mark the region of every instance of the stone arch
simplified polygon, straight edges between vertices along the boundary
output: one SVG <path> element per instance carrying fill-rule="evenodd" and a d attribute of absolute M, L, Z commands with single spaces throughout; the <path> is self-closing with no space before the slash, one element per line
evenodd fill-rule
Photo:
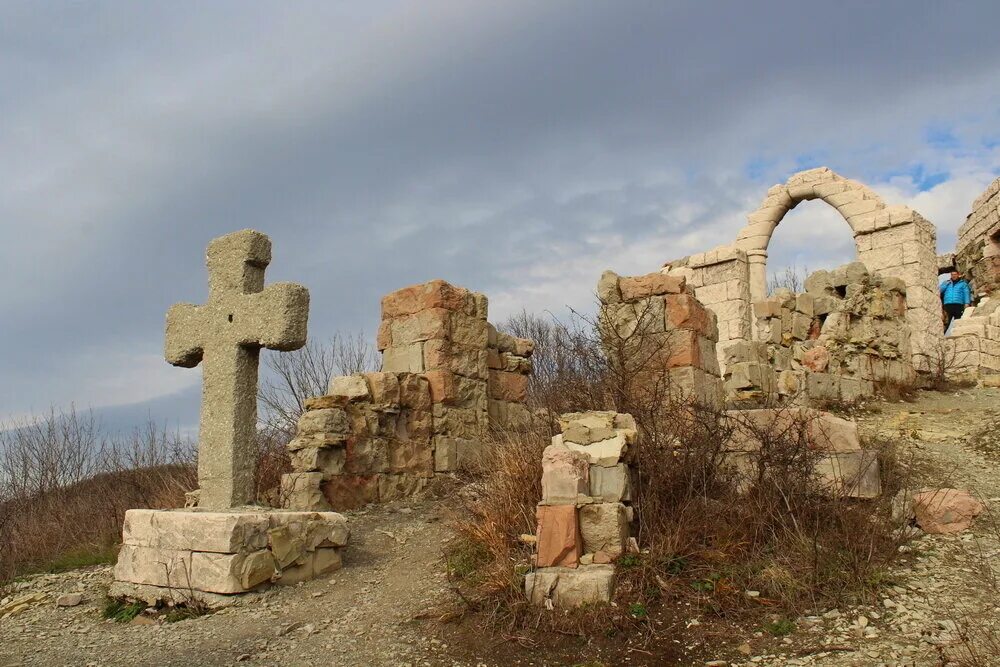
<path fill-rule="evenodd" d="M 857 243 L 858 235 L 870 230 L 878 211 L 886 210 L 886 205 L 878 195 L 860 182 L 844 178 L 825 166 L 793 174 L 786 183 L 772 186 L 758 208 L 748 216 L 748 223 L 737 236 L 736 247 L 748 253 L 751 298 L 755 301 L 766 297 L 766 269 L 767 249 L 774 231 L 787 213 L 803 201 L 820 199 L 836 209 L 849 225 Z"/>
<path fill-rule="evenodd" d="M 937 273 L 936 230 L 932 224 L 907 206 L 888 205 L 873 191 L 862 183 L 842 177 L 825 166 L 795 173 L 783 184 L 772 186 L 758 208 L 748 216 L 747 224 L 739 233 L 734 245 L 747 255 L 750 302 L 766 298 L 766 270 L 767 250 L 772 234 L 786 214 L 802 201 L 820 199 L 836 209 L 851 228 L 859 259 L 872 271 L 902 279 L 907 286 L 907 319 L 913 331 L 914 363 L 918 369 L 927 367 L 929 360 L 941 353 L 940 306 L 937 294 Z"/>

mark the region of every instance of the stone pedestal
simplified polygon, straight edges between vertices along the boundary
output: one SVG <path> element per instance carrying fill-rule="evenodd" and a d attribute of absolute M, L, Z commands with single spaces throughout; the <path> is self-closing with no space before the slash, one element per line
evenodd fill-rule
<path fill-rule="evenodd" d="M 123 543 L 115 569 L 111 595 L 139 599 L 149 604 L 186 602 L 193 599 L 213 605 L 225 604 L 234 595 L 259 589 L 271 584 L 293 584 L 311 579 L 340 568 L 342 551 L 348 541 L 350 533 L 345 516 L 332 512 L 298 512 L 247 507 L 221 511 L 191 509 L 179 510 L 128 510 L 124 521 Z"/>

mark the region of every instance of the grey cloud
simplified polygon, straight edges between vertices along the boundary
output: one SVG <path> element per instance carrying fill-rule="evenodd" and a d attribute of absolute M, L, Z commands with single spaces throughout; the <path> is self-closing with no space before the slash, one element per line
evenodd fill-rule
<path fill-rule="evenodd" d="M 927 124 L 997 107 L 999 45 L 992 34 L 1000 13 L 992 3 L 847 3 L 813 7 L 784 3 L 643 3 L 549 3 L 424 3 L 351 6 L 220 3 L 182 14 L 173 4 L 104 3 L 96 9 L 7 7 L 0 21 L 2 112 L 18 124 L 0 132 L 0 174 L 10 185 L 0 185 L 0 276 L 9 287 L 1 298 L 0 372 L 19 386 L 0 394 L 0 414 L 43 403 L 54 382 L 72 385 L 81 402 L 91 398 L 87 373 L 66 377 L 60 373 L 81 350 L 160 350 L 163 313 L 173 301 L 204 298 L 202 252 L 210 237 L 252 226 L 271 234 L 276 246 L 269 278 L 303 281 L 313 292 L 312 332 L 320 337 L 336 329 L 374 328 L 379 295 L 401 285 L 439 276 L 489 292 L 517 293 L 532 266 L 601 253 L 601 240 L 662 246 L 665 259 L 691 251 L 671 238 L 703 238 L 701 246 L 726 242 L 772 180 L 783 180 L 801 154 L 818 152 L 845 176 L 872 179 L 917 157 L 937 159 L 922 142 Z M 756 182 L 746 175 L 744 165 L 763 156 L 775 161 Z M 566 299 L 554 283 L 550 307 L 558 308 Z"/>

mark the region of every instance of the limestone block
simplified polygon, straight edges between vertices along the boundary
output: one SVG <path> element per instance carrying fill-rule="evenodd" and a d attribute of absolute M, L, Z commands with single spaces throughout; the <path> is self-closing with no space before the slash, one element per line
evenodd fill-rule
<path fill-rule="evenodd" d="M 612 411 L 592 411 L 580 413 L 567 413 L 560 415 L 559 420 L 560 430 L 565 431 L 571 426 L 581 426 L 591 429 L 614 429 L 616 413 Z"/>
<path fill-rule="evenodd" d="M 819 270 L 809 275 L 804 282 L 804 288 L 806 292 L 817 296 L 828 295 L 834 288 L 830 272 L 823 270 Z"/>
<path fill-rule="evenodd" d="M 391 502 L 397 500 L 409 499 L 419 495 L 426 488 L 430 478 L 427 476 L 404 473 L 378 475 L 378 502 Z"/>
<path fill-rule="evenodd" d="M 339 434 L 346 434 L 350 432 L 349 424 L 346 412 L 341 408 L 325 408 L 316 410 L 310 410 L 303 413 L 298 420 L 298 435 L 305 435 L 334 433 Z"/>
<path fill-rule="evenodd" d="M 445 340 L 431 340 L 424 343 L 423 348 L 423 365 L 426 370 L 447 370 L 469 378 L 483 380 L 487 379 L 487 371 L 489 364 L 489 355 L 487 350 L 476 348 Z M 499 353 L 495 350 L 491 351 L 497 358 L 499 364 Z"/>
<path fill-rule="evenodd" d="M 587 495 L 590 491 L 589 470 L 590 457 L 582 452 L 574 450 L 563 444 L 554 444 L 545 448 L 542 458 L 542 497 L 545 502 L 555 504 L 570 504 L 575 503 L 579 495 Z M 599 465 L 594 469 L 600 469 Z"/>
<path fill-rule="evenodd" d="M 320 472 L 328 474 L 340 474 L 344 470 L 346 462 L 346 451 L 341 447 L 323 447 L 297 447 L 289 451 L 292 469 L 298 472 Z"/>
<path fill-rule="evenodd" d="M 619 278 L 619 285 L 622 301 L 631 302 L 650 297 L 671 294 L 679 294 L 684 292 L 686 282 L 683 276 L 677 276 L 657 272 L 639 276 Z"/>
<path fill-rule="evenodd" d="M 328 395 L 340 396 L 352 401 L 364 399 L 369 397 L 369 389 L 363 375 L 349 375 L 347 376 L 339 376 L 331 378 L 328 389 Z"/>
<path fill-rule="evenodd" d="M 331 477 L 323 482 L 322 491 L 335 511 L 355 509 L 378 500 L 378 474 L 346 474 Z"/>
<path fill-rule="evenodd" d="M 608 503 L 595 503 L 581 506 L 579 510 L 579 525 L 583 543 L 583 553 L 605 552 L 613 557 L 622 553 L 629 535 L 627 515 L 624 504 L 613 502 Z"/>
<path fill-rule="evenodd" d="M 465 313 L 471 315 L 476 313 L 476 305 L 474 296 L 466 289 L 454 286 L 442 280 L 435 280 L 425 283 L 402 288 L 383 297 L 381 303 L 383 320 L 411 315 L 425 310 L 438 309 Z"/>
<path fill-rule="evenodd" d="M 310 511 L 326 511 L 331 509 L 330 505 L 322 491 L 323 472 L 293 472 L 282 476 L 281 487 L 282 505 L 287 509 Z"/>
<path fill-rule="evenodd" d="M 314 579 L 322 575 L 342 568 L 342 557 L 339 549 L 317 549 L 316 551 L 306 554 L 301 561 L 277 573 L 274 583 L 284 586 L 293 585 Z"/>
<path fill-rule="evenodd" d="M 582 541 L 577 516 L 577 509 L 575 505 L 539 505 L 536 510 L 537 523 L 536 566 L 541 567 L 559 566 L 574 567 L 578 564 L 581 553 Z"/>
<path fill-rule="evenodd" d="M 615 431 L 614 435 L 605 440 L 586 445 L 580 445 L 570 442 L 564 442 L 565 446 L 572 450 L 581 452 L 587 455 L 592 465 L 610 467 L 618 465 L 624 458 L 628 448 L 625 433 Z"/>
<path fill-rule="evenodd" d="M 392 320 L 390 326 L 393 347 L 400 347 L 433 339 L 449 339 L 452 312 L 442 308 L 433 308 Z"/>
<path fill-rule="evenodd" d="M 880 469 L 876 452 L 867 450 L 833 453 L 820 459 L 815 466 L 816 473 L 821 482 L 835 493 L 852 498 L 874 498 L 881 495 Z"/>
<path fill-rule="evenodd" d="M 404 345 L 400 344 L 388 348 L 383 351 L 381 369 L 383 373 L 420 373 L 425 370 L 423 356 L 423 344 L 419 342 Z"/>
<path fill-rule="evenodd" d="M 812 372 L 817 372 L 821 373 L 827 370 L 830 360 L 830 354 L 827 348 L 821 345 L 811 348 L 803 353 L 801 362 L 803 367 Z"/>
<path fill-rule="evenodd" d="M 526 400 L 529 380 L 529 376 L 519 373 L 491 370 L 489 374 L 489 396 L 494 399 L 515 402 L 522 402 Z"/>
<path fill-rule="evenodd" d="M 448 335 L 453 342 L 484 350 L 488 344 L 488 325 L 486 321 L 477 317 L 457 313 L 453 313 L 449 319 Z"/>
<path fill-rule="evenodd" d="M 267 513 L 262 511 L 244 512 L 221 511 L 132 509 L 126 512 L 123 527 L 123 545 L 162 549 L 230 553 L 255 551 L 267 547 L 267 532 L 269 525 Z"/>
<path fill-rule="evenodd" d="M 525 577 L 526 594 L 531 603 L 537 605 L 544 605 L 546 600 L 551 600 L 554 607 L 565 608 L 578 607 L 585 604 L 609 603 L 614 593 L 614 568 L 610 565 L 588 565 L 576 569 L 564 568 L 543 568 L 530 573 Z"/>
<path fill-rule="evenodd" d="M 620 303 L 622 299 L 621 292 L 619 286 L 619 275 L 612 271 L 606 269 L 602 274 L 597 286 L 597 296 L 601 302 L 607 304 Z"/>
<path fill-rule="evenodd" d="M 228 554 L 200 552 L 122 545 L 114 571 L 115 580 L 139 584 L 186 589 L 190 588 L 210 593 L 229 594 L 244 592 L 266 581 L 274 570 L 267 571 L 266 563 L 271 554 L 266 549 L 246 554 Z M 267 572 L 267 577 L 262 579 L 263 572 Z"/>
<path fill-rule="evenodd" d="M 623 463 L 613 467 L 591 466 L 589 472 L 589 495 L 606 503 L 617 503 L 631 500 L 631 480 L 628 466 Z"/>

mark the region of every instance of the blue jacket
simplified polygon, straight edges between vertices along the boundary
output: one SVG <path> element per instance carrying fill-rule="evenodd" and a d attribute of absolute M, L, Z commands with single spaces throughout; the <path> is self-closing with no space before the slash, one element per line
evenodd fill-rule
<path fill-rule="evenodd" d="M 969 285 L 964 279 L 960 279 L 956 282 L 952 282 L 950 279 L 941 284 L 940 289 L 941 300 L 945 304 L 956 304 L 971 305 L 971 293 Z"/>

